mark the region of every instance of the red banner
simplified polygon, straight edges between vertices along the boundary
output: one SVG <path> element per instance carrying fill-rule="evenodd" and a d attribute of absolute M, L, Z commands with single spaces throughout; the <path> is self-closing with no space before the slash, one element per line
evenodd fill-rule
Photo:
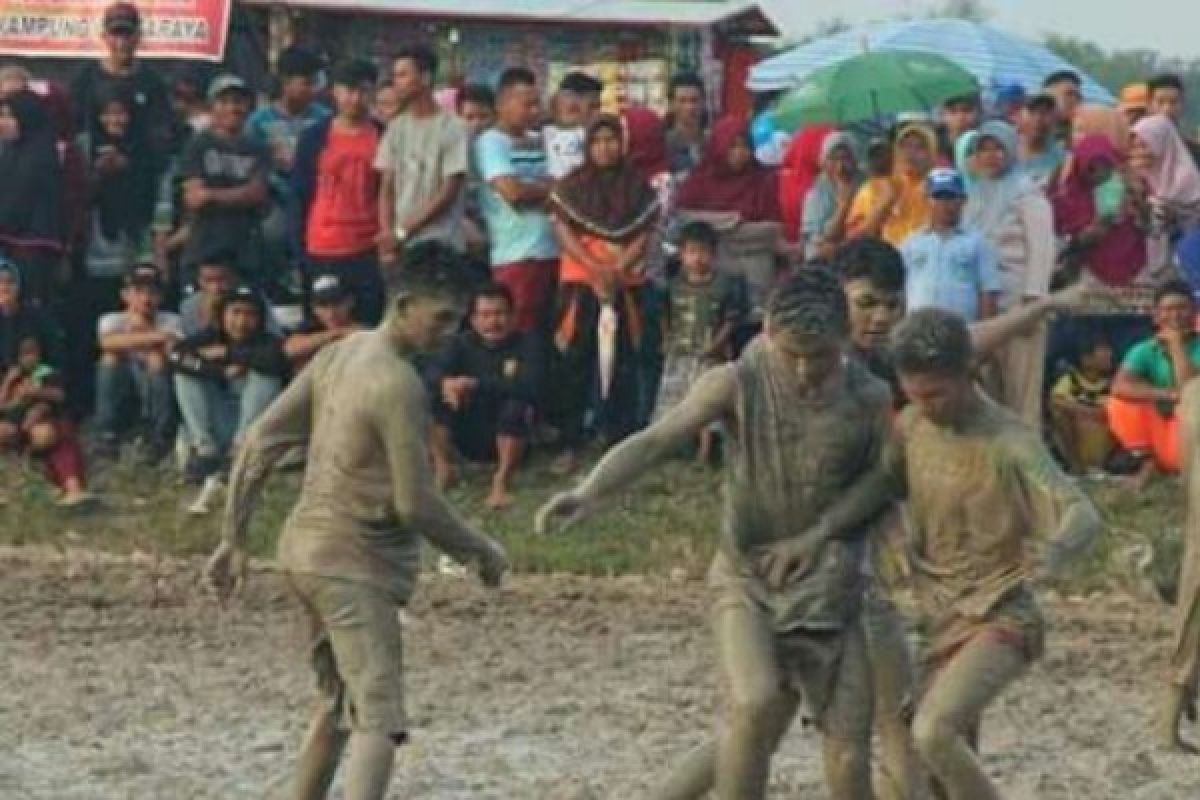
<path fill-rule="evenodd" d="M 34 57 L 96 57 L 105 52 L 102 36 L 102 19 L 109 0 L 0 0 L 0 53 Z M 142 40 L 138 53 L 144 58 L 174 58 L 218 61 L 222 59 L 227 39 L 232 0 L 136 0 L 142 19 Z"/>

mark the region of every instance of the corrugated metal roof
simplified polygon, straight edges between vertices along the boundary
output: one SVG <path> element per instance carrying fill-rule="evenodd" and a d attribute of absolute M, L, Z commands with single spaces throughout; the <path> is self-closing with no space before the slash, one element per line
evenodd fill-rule
<path fill-rule="evenodd" d="M 246 4 L 343 12 L 449 17 L 468 19 L 496 19 L 520 21 L 563 21 L 649 25 L 676 25 L 704 27 L 742 16 L 758 16 L 767 28 L 760 33 L 778 33 L 777 27 L 758 2 L 741 0 L 579 0 L 243 0 Z"/>

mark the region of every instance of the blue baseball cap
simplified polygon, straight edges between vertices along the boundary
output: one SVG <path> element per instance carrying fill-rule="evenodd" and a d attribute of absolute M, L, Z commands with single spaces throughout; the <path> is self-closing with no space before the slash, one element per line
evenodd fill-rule
<path fill-rule="evenodd" d="M 926 183 L 927 194 L 931 197 L 964 197 L 966 193 L 966 188 L 961 174 L 956 170 L 948 168 L 935 168 L 929 173 Z"/>
<path fill-rule="evenodd" d="M 1006 82 L 997 86 L 994 93 L 995 102 L 997 106 L 1003 105 L 1016 106 L 1023 105 L 1026 99 L 1027 95 L 1025 88 L 1021 84 L 1014 82 Z"/>

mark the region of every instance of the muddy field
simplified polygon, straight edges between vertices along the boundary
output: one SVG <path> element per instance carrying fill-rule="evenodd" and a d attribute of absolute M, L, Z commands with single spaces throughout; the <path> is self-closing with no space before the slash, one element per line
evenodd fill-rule
<path fill-rule="evenodd" d="M 0 720 L 7 742 L 0 750 L 0 798 L 79 798 L 270 798 L 281 796 L 312 696 L 299 641 L 300 623 L 274 575 L 258 574 L 239 606 L 222 611 L 194 592 L 194 565 L 137 560 L 116 565 L 85 556 L 35 558 L 18 549 L 0 556 Z M 441 577 L 425 582 L 409 617 L 406 645 L 414 742 L 399 758 L 393 797 L 567 800 L 636 798 L 673 762 L 708 733 L 715 699 L 702 584 L 626 578 L 610 580 L 547 577 L 518 579 L 492 595 L 464 581 Z M 1055 621 L 1047 658 L 994 709 L 985 723 L 986 763 L 1011 798 L 1175 800 L 1200 796 L 1200 761 L 1157 754 L 1151 746 L 1149 724 L 1167 639 L 1163 608 L 1117 599 L 1050 603 Z M 777 760 L 772 797 L 822 798 L 811 733 L 795 730 Z"/>

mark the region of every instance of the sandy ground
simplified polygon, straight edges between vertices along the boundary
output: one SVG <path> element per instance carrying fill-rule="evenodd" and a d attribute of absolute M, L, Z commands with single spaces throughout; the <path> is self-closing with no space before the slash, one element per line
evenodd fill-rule
<path fill-rule="evenodd" d="M 12 551 L 0 555 L 0 713 L 0 798 L 269 798 L 281 795 L 313 695 L 301 647 L 299 619 L 275 576 L 258 574 L 239 606 L 223 612 L 195 593 L 195 565 L 163 565 L 148 559 L 114 566 L 83 556 L 50 559 Z M 494 595 L 459 579 L 432 579 L 423 585 L 407 626 L 407 677 L 415 739 L 399 758 L 392 797 L 566 800 L 635 798 L 710 730 L 715 694 L 702 585 L 642 579 L 598 580 L 550 577 L 518 579 Z M 1120 599 L 1049 603 L 1055 621 L 1047 657 L 992 710 L 985 724 L 985 761 L 1010 798 L 1165 800 L 1200 797 L 1200 762 L 1153 751 L 1149 725 L 1166 643 L 1165 609 Z M 794 730 L 774 765 L 773 797 L 823 798 L 811 732 Z"/>

